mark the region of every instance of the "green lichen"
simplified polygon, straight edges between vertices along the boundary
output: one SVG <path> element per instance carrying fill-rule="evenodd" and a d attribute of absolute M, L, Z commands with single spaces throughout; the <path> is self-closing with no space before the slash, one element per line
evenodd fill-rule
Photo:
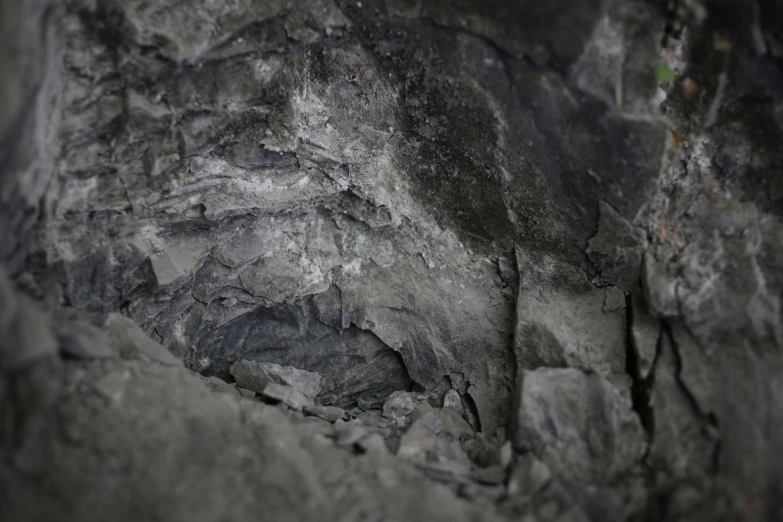
<path fill-rule="evenodd" d="M 673 81 L 675 78 L 675 72 L 665 64 L 659 64 L 656 68 L 655 73 L 656 79 L 658 84 L 660 84 Z"/>

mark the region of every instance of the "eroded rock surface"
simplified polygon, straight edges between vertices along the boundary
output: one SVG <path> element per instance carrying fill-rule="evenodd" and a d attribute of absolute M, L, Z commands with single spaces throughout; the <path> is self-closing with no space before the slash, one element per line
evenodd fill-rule
<path fill-rule="evenodd" d="M 780 7 L 767 0 L 600 1 L 266 0 L 0 2 L 0 260 L 24 296 L 0 279 L 1 519 L 32 520 L 257 518 L 349 520 L 706 521 L 781 520 L 783 383 L 781 119 L 783 85 Z"/>

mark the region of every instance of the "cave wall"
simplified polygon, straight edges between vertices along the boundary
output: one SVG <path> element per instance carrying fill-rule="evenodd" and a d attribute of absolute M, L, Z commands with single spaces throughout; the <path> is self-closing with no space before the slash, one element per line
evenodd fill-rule
<path fill-rule="evenodd" d="M 646 506 L 653 519 L 712 520 L 738 513 L 778 518 L 783 470 L 780 441 L 783 363 L 781 185 L 781 42 L 773 2 L 581 2 L 360 1 L 150 3 L 71 1 L 55 8 L 44 2 L 2 3 L 0 137 L 0 262 L 34 295 L 96 315 L 120 311 L 199 373 L 227 377 L 230 363 L 242 359 L 288 364 L 322 374 L 324 403 L 377 409 L 392 390 L 420 390 L 439 402 L 450 388 L 458 389 L 466 408 L 477 413 L 477 430 L 512 440 L 518 453 L 532 452 L 565 478 L 606 486 L 639 482 L 650 495 L 633 506 Z M 579 414 L 552 417 L 562 428 L 588 430 L 600 417 L 600 439 L 618 440 L 616 447 L 550 436 L 532 413 L 543 403 L 558 413 L 571 408 L 560 397 L 590 398 Z M 677 73 L 674 81 L 656 80 L 655 69 L 661 60 Z M 551 450 L 565 441 L 580 449 L 571 455 Z"/>

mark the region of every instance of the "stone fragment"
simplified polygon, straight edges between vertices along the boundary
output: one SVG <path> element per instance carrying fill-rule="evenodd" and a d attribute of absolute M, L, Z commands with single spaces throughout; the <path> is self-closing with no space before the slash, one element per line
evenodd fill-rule
<path fill-rule="evenodd" d="M 309 414 L 320 418 L 329 422 L 334 422 L 344 418 L 346 412 L 341 408 L 330 406 L 321 406 L 314 405 L 310 406 L 306 406 L 304 411 Z"/>
<path fill-rule="evenodd" d="M 315 398 L 320 390 L 320 374 L 305 371 L 289 366 L 283 366 L 271 363 L 265 363 L 248 360 L 241 360 L 231 365 L 229 371 L 237 381 L 239 386 L 258 393 L 263 393 L 267 384 L 271 382 L 292 387 L 311 400 Z"/>
<path fill-rule="evenodd" d="M 365 451 L 371 453 L 385 455 L 389 453 L 388 448 L 384 439 L 379 433 L 372 433 L 358 442 L 359 447 Z"/>
<path fill-rule="evenodd" d="M 550 466 L 555 473 L 571 479 L 597 484 L 606 484 L 636 464 L 644 453 L 646 447 L 645 438 L 640 422 L 629 401 L 611 384 L 597 373 L 570 368 L 564 369 L 542 368 L 537 370 L 521 372 L 518 391 L 517 426 L 514 444 L 518 452 L 531 452 Z"/>
<path fill-rule="evenodd" d="M 443 409 L 449 409 L 455 412 L 461 416 L 464 410 L 461 399 L 458 392 L 452 389 L 447 392 L 444 398 L 443 405 Z"/>
<path fill-rule="evenodd" d="M 441 431 L 443 427 L 441 422 L 431 413 L 427 413 L 411 425 L 401 439 L 397 455 L 402 458 L 415 459 L 424 458 L 427 452 L 434 451 L 437 445 L 437 436 Z"/>
<path fill-rule="evenodd" d="M 4 271 L 0 267 L 0 331 L 2 335 L 0 339 L 0 370 L 13 370 L 18 369 L 34 361 L 57 353 L 57 344 L 48 326 L 47 318 L 34 302 L 26 296 L 16 293 L 11 283 L 7 278 Z"/>
<path fill-rule="evenodd" d="M 135 359 L 150 360 L 161 364 L 177 366 L 182 366 L 182 361 L 175 356 L 164 347 L 151 339 L 130 319 L 117 313 L 110 313 L 104 324 L 108 330 L 113 349 L 124 359 L 130 360 Z"/>
<path fill-rule="evenodd" d="M 320 385 L 321 377 L 318 373 L 301 370 L 291 366 L 283 366 L 272 363 L 258 363 L 259 367 L 275 382 L 293 387 L 309 398 L 314 399 L 320 391 Z"/>
<path fill-rule="evenodd" d="M 454 440 L 461 440 L 474 435 L 474 430 L 462 416 L 450 409 L 428 408 L 417 406 L 417 411 L 410 417 L 414 420 L 425 414 L 430 413 L 438 419 L 442 427 L 442 434 Z"/>
<path fill-rule="evenodd" d="M 506 478 L 506 472 L 505 468 L 499 465 L 482 468 L 477 468 L 470 473 L 470 477 L 477 482 L 487 485 L 498 485 L 504 482 Z"/>
<path fill-rule="evenodd" d="M 60 352 L 70 357 L 86 360 L 111 357 L 115 355 L 110 348 L 111 342 L 106 330 L 102 329 L 83 319 L 72 319 L 68 320 L 61 320 L 56 327 L 56 334 Z"/>
<path fill-rule="evenodd" d="M 108 401 L 112 403 L 119 403 L 125 391 L 126 384 L 130 377 L 130 373 L 126 370 L 122 370 L 109 373 L 89 385 L 95 392 Z"/>
<path fill-rule="evenodd" d="M 452 372 L 449 376 L 452 386 L 458 393 L 462 394 L 466 393 L 467 387 L 465 379 L 463 374 L 458 372 Z"/>
<path fill-rule="evenodd" d="M 259 393 L 263 393 L 266 387 L 271 381 L 270 377 L 256 361 L 242 360 L 231 365 L 229 369 L 230 374 L 235 378 L 238 385 L 249 390 Z"/>
<path fill-rule="evenodd" d="M 209 389 L 216 393 L 225 393 L 235 397 L 241 397 L 242 395 L 239 389 L 236 385 L 236 383 L 228 383 L 215 376 L 210 376 L 204 378 L 206 384 Z"/>
<path fill-rule="evenodd" d="M 396 391 L 389 396 L 383 406 L 383 416 L 396 422 L 404 422 L 404 419 L 414 411 L 415 405 L 413 397 L 408 392 L 400 391 Z"/>
<path fill-rule="evenodd" d="M 501 447 L 499 453 L 501 467 L 508 468 L 512 464 L 513 460 L 513 448 L 510 440 L 504 443 Z"/>
<path fill-rule="evenodd" d="M 281 402 L 290 408 L 296 411 L 300 411 L 309 406 L 312 405 L 312 401 L 298 390 L 290 386 L 273 382 L 268 382 L 261 393 L 265 397 Z"/>
<path fill-rule="evenodd" d="M 168 253 L 164 251 L 150 257 L 150 261 L 157 285 L 162 287 L 170 285 L 186 275 L 181 268 L 177 266 Z"/>
<path fill-rule="evenodd" d="M 235 388 L 240 395 L 244 397 L 250 398 L 254 398 L 256 396 L 256 392 L 251 390 L 249 390 L 238 386 Z"/>
<path fill-rule="evenodd" d="M 341 420 L 337 420 L 333 425 L 337 443 L 342 446 L 351 446 L 373 433 L 372 429 L 361 422 L 353 421 L 347 423 Z"/>
<path fill-rule="evenodd" d="M 519 456 L 518 460 L 509 478 L 507 485 L 507 491 L 510 496 L 520 496 L 532 497 L 546 486 L 552 478 L 552 474 L 548 466 L 543 462 L 531 454 L 527 453 Z"/>
<path fill-rule="evenodd" d="M 646 302 L 652 315 L 660 318 L 673 317 L 679 313 L 679 302 L 677 296 L 677 288 L 678 280 L 674 277 L 670 276 L 664 263 L 657 261 L 651 252 L 646 252 L 642 267 L 642 284 Z"/>

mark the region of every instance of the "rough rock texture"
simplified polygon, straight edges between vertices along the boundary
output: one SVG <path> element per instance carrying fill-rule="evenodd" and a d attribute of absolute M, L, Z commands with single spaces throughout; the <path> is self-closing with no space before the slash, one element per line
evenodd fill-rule
<path fill-rule="evenodd" d="M 126 0 L 0 1 L 0 263 L 14 281 L 0 280 L 0 519 L 7 520 L 182 519 L 256 518 L 358 520 L 619 520 L 716 521 L 783 520 L 783 276 L 783 66 L 783 7 L 771 0 L 518 0 L 199 0 L 192 2 Z M 234 370 L 244 366 L 296 369 L 321 380 L 266 376 L 253 387 Z"/>
<path fill-rule="evenodd" d="M 644 457 L 646 443 L 638 416 L 633 412 L 631 405 L 609 382 L 596 373 L 588 373 L 572 368 L 543 368 L 535 371 L 523 371 L 519 379 L 518 425 L 514 442 L 518 450 L 537 454 L 557 473 L 567 478 L 597 485 L 609 484 L 628 471 Z"/>

